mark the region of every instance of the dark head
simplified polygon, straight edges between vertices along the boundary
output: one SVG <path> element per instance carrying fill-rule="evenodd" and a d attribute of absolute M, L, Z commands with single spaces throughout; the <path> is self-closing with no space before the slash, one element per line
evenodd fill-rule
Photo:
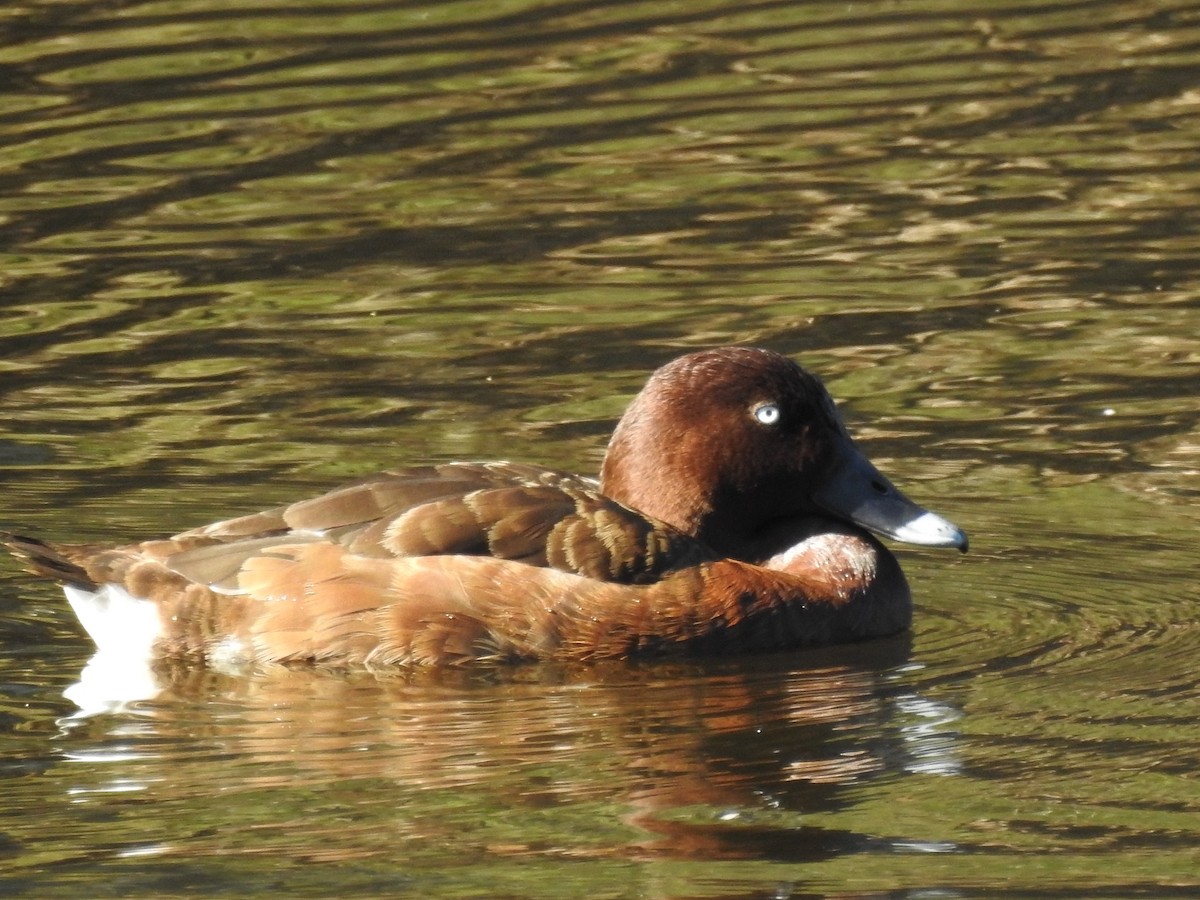
<path fill-rule="evenodd" d="M 746 559 L 759 558 L 762 533 L 789 519 L 814 516 L 835 517 L 905 542 L 966 548 L 966 536 L 952 524 L 910 502 L 856 449 L 821 381 L 781 354 L 754 348 L 726 347 L 689 354 L 658 369 L 626 411 L 612 437 L 602 468 L 602 488 L 608 496 L 704 540 L 717 554 Z"/>

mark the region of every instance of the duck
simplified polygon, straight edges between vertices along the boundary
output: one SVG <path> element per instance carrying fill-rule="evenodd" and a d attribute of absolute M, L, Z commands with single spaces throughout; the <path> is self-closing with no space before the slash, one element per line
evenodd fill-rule
<path fill-rule="evenodd" d="M 5 531 L 0 538 L 31 571 L 59 582 L 77 618 L 101 651 L 223 668 L 275 664 L 364 668 L 442 666 L 529 660 L 586 661 L 668 655 L 714 655 L 774 652 L 887 637 L 911 627 L 911 590 L 895 557 L 879 539 L 966 551 L 969 542 L 960 527 L 909 500 L 856 446 L 821 379 L 783 354 L 761 348 L 725 346 L 688 353 L 656 369 L 615 426 L 597 479 L 515 462 L 452 462 L 383 472 L 294 503 L 185 531 L 172 537 L 110 547 L 50 542 Z"/>

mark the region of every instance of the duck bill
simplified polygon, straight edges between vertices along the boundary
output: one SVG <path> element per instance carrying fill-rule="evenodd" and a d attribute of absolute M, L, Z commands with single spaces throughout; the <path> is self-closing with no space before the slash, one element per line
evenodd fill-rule
<path fill-rule="evenodd" d="M 915 504 L 901 492 L 864 456 L 851 445 L 840 454 L 841 460 L 831 478 L 812 497 L 815 504 L 826 512 L 884 536 L 905 543 L 934 547 L 955 547 L 966 553 L 969 540 L 963 531 L 947 520 Z"/>

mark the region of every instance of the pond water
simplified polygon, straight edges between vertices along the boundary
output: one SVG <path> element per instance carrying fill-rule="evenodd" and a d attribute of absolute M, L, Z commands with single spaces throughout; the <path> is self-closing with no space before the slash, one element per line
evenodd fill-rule
<path fill-rule="evenodd" d="M 382 676 L 298 672 L 234 678 L 185 669 L 162 672 L 161 694 L 124 711 L 83 717 L 66 696 L 92 650 L 58 591 L 0 558 L 0 894 L 36 896 L 851 897 L 1193 896 L 1200 887 L 1199 486 L 1200 12 L 1186 2 L 908 3 L 294 0 L 248 6 L 231 0 L 16 0 L 0 16 L 0 526 L 62 540 L 113 542 L 158 535 L 296 498 L 375 469 L 450 459 L 511 458 L 594 473 L 614 419 L 654 366 L 691 348 L 730 342 L 769 345 L 822 373 L 868 454 L 914 497 L 970 532 L 971 555 L 899 550 L 918 604 L 912 634 L 856 647 L 736 661 Z"/>

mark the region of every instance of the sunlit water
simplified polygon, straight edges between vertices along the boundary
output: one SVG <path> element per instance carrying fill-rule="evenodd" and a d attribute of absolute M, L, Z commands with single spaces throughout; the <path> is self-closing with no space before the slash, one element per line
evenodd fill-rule
<path fill-rule="evenodd" d="M 58 592 L 0 560 L 0 894 L 43 896 L 797 897 L 837 894 L 937 897 L 1192 895 L 1200 886 L 1200 624 L 1196 624 L 1200 354 L 1195 211 L 1200 191 L 1200 14 L 1188 3 L 481 3 L 297 2 L 259 10 L 215 0 L 105 3 L 8 3 L 0 21 L 0 525 L 59 539 L 110 541 L 161 534 L 300 496 L 379 467 L 457 458 L 515 458 L 594 472 L 610 425 L 653 366 L 691 347 L 742 341 L 784 350 L 824 375 L 871 457 L 914 496 L 970 531 L 972 555 L 902 552 L 919 608 L 911 636 L 842 650 L 733 662 L 476 673 L 458 678 L 275 672 L 236 678 L 179 669 L 159 672 L 159 695 L 124 711 L 86 717 L 65 697 L 91 652 Z"/>

